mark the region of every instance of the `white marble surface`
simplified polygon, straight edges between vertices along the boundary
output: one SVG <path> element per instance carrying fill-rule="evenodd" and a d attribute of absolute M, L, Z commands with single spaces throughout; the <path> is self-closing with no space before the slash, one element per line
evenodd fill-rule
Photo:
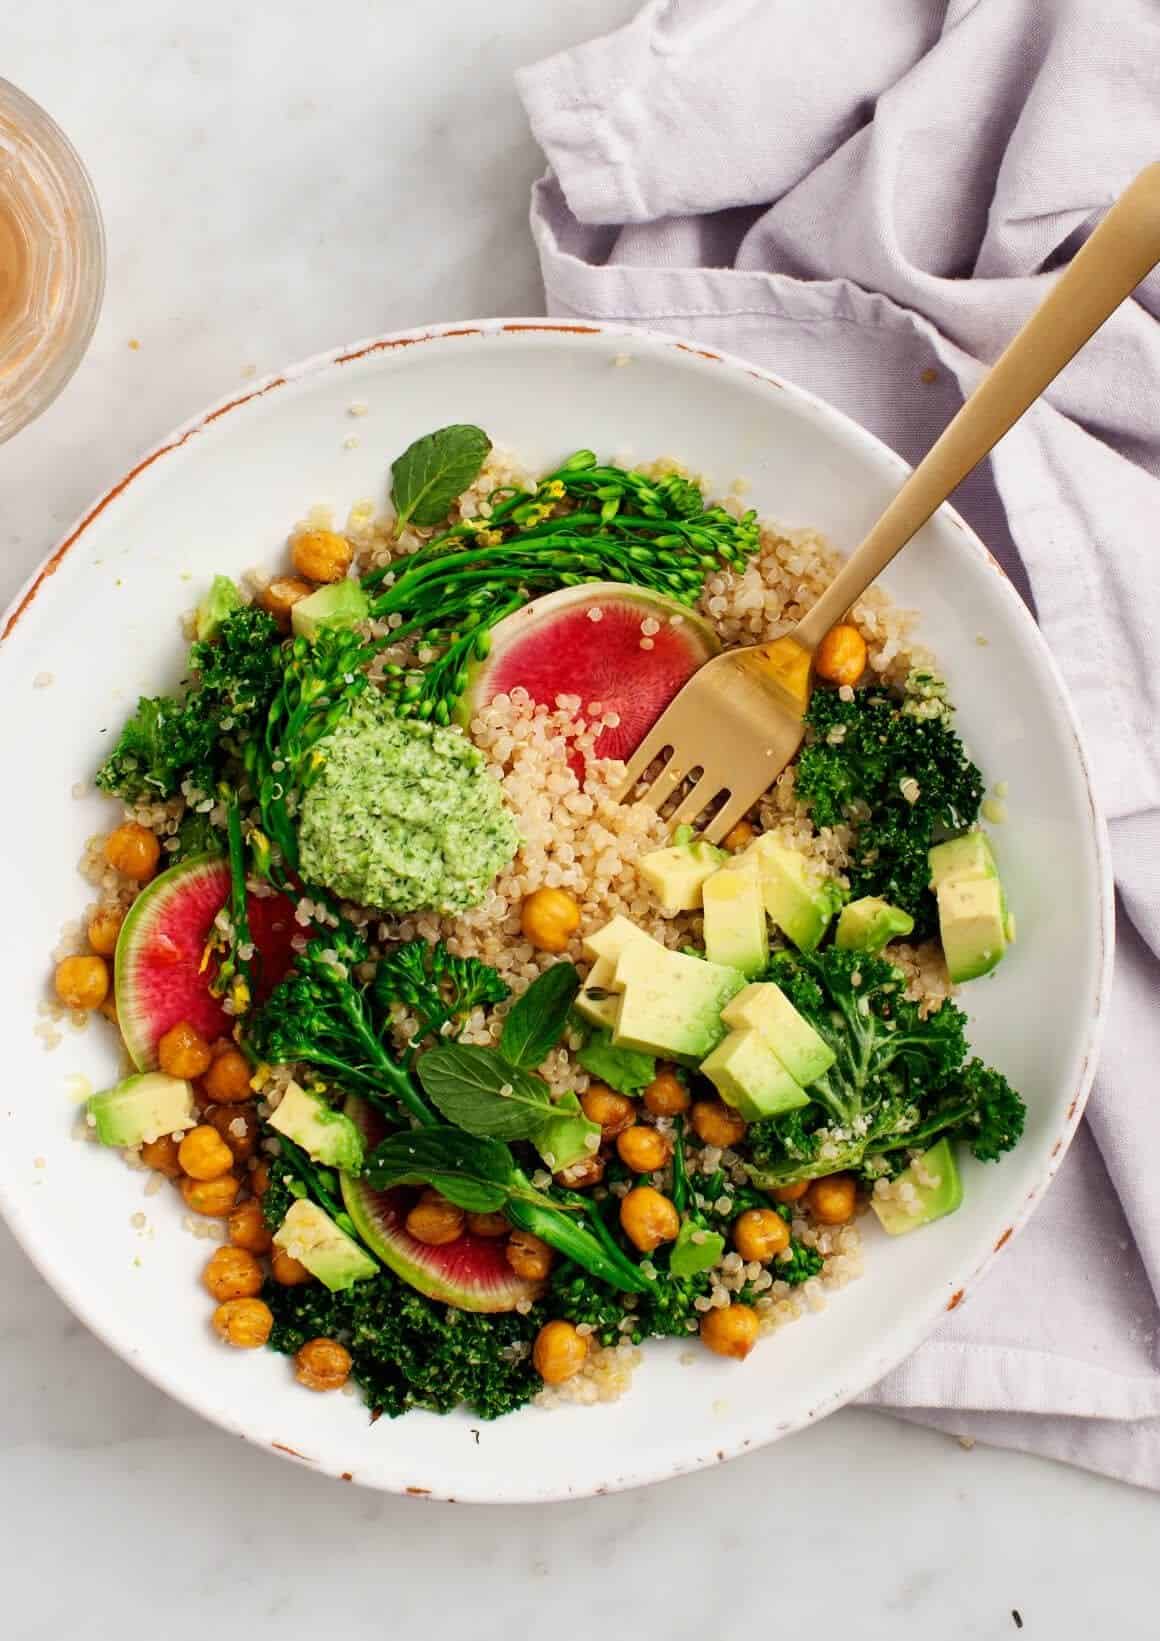
<path fill-rule="evenodd" d="M 15 1641 L 51 1636 L 295 1641 L 333 1626 L 352 1639 L 392 1632 L 440 1636 L 585 1635 L 604 1617 L 641 1635 L 742 1637 L 785 1624 L 893 1640 L 1014 1636 L 1017 1607 L 1030 1637 L 1156 1634 L 1154 1547 L 1160 1500 L 1040 1461 L 975 1448 L 868 1413 L 846 1412 L 774 1449 L 661 1489 L 545 1510 L 436 1507 L 335 1486 L 229 1440 L 139 1380 L 74 1321 L 0 1227 L 0 1632 Z M 527 188 L 539 165 L 510 84 L 514 66 L 627 18 L 635 0 L 496 0 L 486 11 L 467 0 L 282 0 L 270 7 L 186 0 L 8 0 L 0 15 L 0 70 L 54 112 L 89 162 L 106 214 L 111 258 L 108 299 L 92 351 L 69 389 L 41 421 L 0 450 L 0 604 L 87 501 L 175 423 L 253 375 L 337 342 L 433 319 L 542 310 L 535 263 L 525 226 Z"/>

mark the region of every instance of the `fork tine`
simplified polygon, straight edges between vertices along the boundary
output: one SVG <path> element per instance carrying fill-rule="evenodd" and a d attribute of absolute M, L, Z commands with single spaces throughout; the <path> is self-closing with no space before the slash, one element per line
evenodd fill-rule
<path fill-rule="evenodd" d="M 639 799 L 659 811 L 690 773 L 685 758 L 674 750 L 673 755 Z"/>
<path fill-rule="evenodd" d="M 674 758 L 677 753 L 675 738 L 664 731 L 668 713 L 664 713 L 627 762 L 625 776 L 615 795 L 618 801 L 627 801 L 633 788 L 652 762 L 667 748 L 671 748 Z"/>
<path fill-rule="evenodd" d="M 723 791 L 722 782 L 715 776 L 703 771 L 702 777 L 682 801 L 670 818 L 672 825 L 691 824 L 709 806 L 715 796 Z"/>
<path fill-rule="evenodd" d="M 734 790 L 704 829 L 703 835 L 710 843 L 719 844 L 732 828 L 749 810 L 760 795 L 759 791 L 751 792 L 747 790 L 739 792 Z"/>

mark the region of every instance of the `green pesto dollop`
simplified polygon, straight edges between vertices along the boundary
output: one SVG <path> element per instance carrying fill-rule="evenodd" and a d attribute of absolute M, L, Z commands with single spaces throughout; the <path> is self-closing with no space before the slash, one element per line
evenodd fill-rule
<path fill-rule="evenodd" d="M 396 717 L 380 696 L 362 698 L 346 719 L 316 746 L 321 765 L 304 798 L 299 819 L 300 864 L 304 878 L 352 901 L 397 914 L 428 908 L 449 914 L 479 904 L 497 873 L 515 854 L 519 841 L 514 822 L 504 806 L 500 786 L 485 767 L 481 753 L 460 733 L 424 722 Z"/>

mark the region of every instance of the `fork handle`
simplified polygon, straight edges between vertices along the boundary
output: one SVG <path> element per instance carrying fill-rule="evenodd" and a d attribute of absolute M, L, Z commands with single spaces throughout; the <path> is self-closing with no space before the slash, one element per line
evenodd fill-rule
<path fill-rule="evenodd" d="M 986 455 L 1160 259 L 1160 161 L 1145 168 L 1118 199 L 1039 306 L 991 368 L 831 583 L 792 634 L 810 652 L 927 520 Z"/>

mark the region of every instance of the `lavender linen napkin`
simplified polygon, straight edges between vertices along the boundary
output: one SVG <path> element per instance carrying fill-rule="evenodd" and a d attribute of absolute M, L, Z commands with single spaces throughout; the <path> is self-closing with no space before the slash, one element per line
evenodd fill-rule
<path fill-rule="evenodd" d="M 1085 0 L 709 0 L 651 0 L 627 28 L 522 72 L 519 88 L 552 170 L 536 188 L 531 215 L 551 313 L 640 323 L 693 336 L 766 364 L 845 410 L 913 462 L 922 455 L 1119 190 L 1160 151 L 1160 9 L 1153 0 L 1119 0 L 1114 11 Z M 1160 1194 L 1156 1186 L 1160 1139 L 1160 735 L 1160 281 L 1153 275 L 961 491 L 957 502 L 1031 599 L 1078 707 L 1111 835 L 1120 894 L 1120 948 L 1105 1053 L 1086 1124 L 1037 1217 L 952 1320 L 864 1399 L 942 1428 L 1068 1460 L 1145 1486 L 1160 1487 Z"/>

